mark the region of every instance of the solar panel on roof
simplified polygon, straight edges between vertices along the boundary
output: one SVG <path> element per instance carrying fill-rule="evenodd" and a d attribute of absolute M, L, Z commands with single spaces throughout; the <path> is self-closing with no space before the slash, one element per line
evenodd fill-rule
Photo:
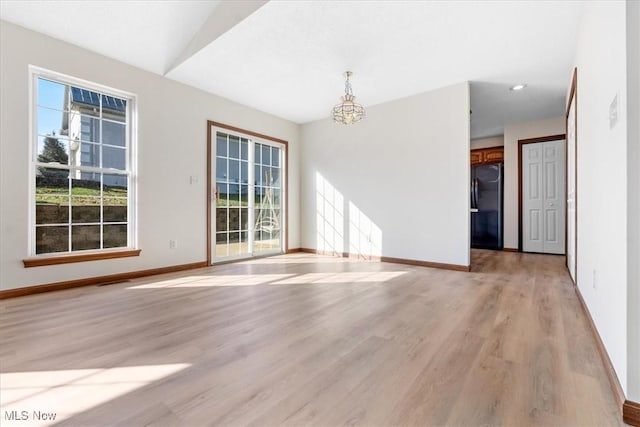
<path fill-rule="evenodd" d="M 72 102 L 98 107 L 100 106 L 100 94 L 84 89 L 73 87 L 71 86 Z M 104 109 L 108 109 L 116 111 L 126 111 L 126 100 L 121 99 L 105 95 L 102 95 L 102 105 Z"/>

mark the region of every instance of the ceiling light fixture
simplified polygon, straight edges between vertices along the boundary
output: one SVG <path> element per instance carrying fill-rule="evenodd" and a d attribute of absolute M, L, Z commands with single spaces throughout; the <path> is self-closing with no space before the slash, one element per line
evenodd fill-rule
<path fill-rule="evenodd" d="M 342 102 L 336 105 L 332 110 L 332 115 L 335 122 L 344 124 L 346 125 L 356 123 L 365 117 L 365 111 L 363 106 L 354 102 L 355 98 L 352 89 L 351 84 L 349 80 L 353 73 L 350 71 L 346 71 L 344 75 L 346 79 L 345 84 L 345 95 L 341 98 Z"/>
<path fill-rule="evenodd" d="M 510 90 L 514 91 L 518 91 L 522 90 L 528 86 L 525 84 L 518 84 L 511 87 L 510 86 Z"/>

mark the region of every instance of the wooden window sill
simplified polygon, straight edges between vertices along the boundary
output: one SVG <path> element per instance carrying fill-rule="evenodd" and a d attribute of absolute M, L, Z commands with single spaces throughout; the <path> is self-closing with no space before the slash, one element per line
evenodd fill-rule
<path fill-rule="evenodd" d="M 26 268 L 44 266 L 61 264 L 81 262 L 128 257 L 139 256 L 141 249 L 126 250 L 109 251 L 81 254 L 69 254 L 52 256 L 28 258 L 23 260 L 24 267 Z"/>

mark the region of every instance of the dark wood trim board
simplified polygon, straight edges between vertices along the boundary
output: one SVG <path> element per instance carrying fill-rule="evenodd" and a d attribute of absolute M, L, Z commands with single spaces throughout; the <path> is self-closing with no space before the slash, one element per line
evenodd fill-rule
<path fill-rule="evenodd" d="M 341 253 L 322 251 L 309 248 L 301 248 L 300 251 L 306 253 L 330 256 L 335 256 L 347 258 L 362 259 L 367 261 L 395 263 L 400 264 L 433 268 L 446 269 L 448 270 L 470 272 L 470 266 L 466 265 L 451 264 L 434 262 L 408 259 L 383 256 L 378 256 L 364 255 L 345 252 Z"/>
<path fill-rule="evenodd" d="M 628 424 L 636 427 L 640 427 L 640 403 L 632 401 L 626 400 L 623 405 L 623 421 Z"/>
<path fill-rule="evenodd" d="M 574 132 L 575 138 L 574 153 L 574 193 L 575 191 L 574 200 L 574 222 L 575 226 L 574 235 L 575 246 L 574 253 L 574 273 L 575 277 L 574 284 L 577 284 L 578 237 L 578 225 L 577 220 L 578 202 L 578 176 L 577 171 L 578 131 L 577 127 L 578 121 L 577 109 L 578 111 L 577 99 L 577 68 L 574 67 L 569 98 L 566 109 L 565 122 L 565 134 L 568 135 L 568 130 L 569 110 L 573 101 L 575 101 L 574 110 Z M 565 226 L 565 248 L 568 248 L 568 228 Z M 565 147 L 566 155 L 566 164 L 568 165 L 568 139 Z M 568 212 L 568 205 L 565 208 L 565 224 L 568 224 L 567 218 Z M 568 167 L 565 168 L 565 176 L 568 177 Z M 565 188 L 568 184 L 568 179 L 565 179 Z M 568 259 L 565 253 L 567 268 L 568 266 Z M 567 195 L 567 190 L 564 194 Z"/>
<path fill-rule="evenodd" d="M 137 278 L 155 275 L 175 272 L 199 268 L 208 267 L 207 261 L 193 263 L 136 271 L 88 278 L 58 282 L 47 284 L 23 287 L 19 288 L 0 291 L 0 300 L 41 293 L 86 286 L 97 285 L 122 281 Z"/>
<path fill-rule="evenodd" d="M 595 324 L 588 308 L 581 294 L 579 287 L 575 286 L 574 288 L 581 306 L 588 320 L 589 326 L 596 343 L 600 357 L 602 361 L 610 383 L 614 396 L 618 405 L 622 407 L 625 401 L 625 395 L 605 346 L 596 328 Z"/>

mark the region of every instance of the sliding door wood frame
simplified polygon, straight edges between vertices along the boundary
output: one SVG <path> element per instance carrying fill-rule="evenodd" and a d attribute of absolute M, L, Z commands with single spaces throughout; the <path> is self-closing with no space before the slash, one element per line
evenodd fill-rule
<path fill-rule="evenodd" d="M 523 203 L 522 198 L 522 183 L 523 179 L 522 174 L 522 151 L 523 145 L 528 144 L 566 139 L 566 134 L 559 134 L 557 135 L 553 135 L 542 137 L 533 138 L 518 140 L 518 219 L 518 252 L 523 252 L 523 234 L 522 207 Z M 566 222 L 566 207 L 565 210 L 565 243 L 566 241 L 566 235 L 567 231 Z M 566 192 L 566 168 L 565 166 L 565 194 Z M 565 254 L 566 252 L 566 243 L 565 245 Z M 565 151 L 566 149 L 566 142 L 565 144 Z M 566 200 L 566 193 L 565 198 Z"/>
<path fill-rule="evenodd" d="M 233 132 L 237 132 L 281 144 L 284 146 L 284 155 L 285 169 L 283 178 L 284 180 L 284 214 L 285 220 L 283 242 L 283 253 L 287 253 L 288 249 L 288 239 L 289 231 L 288 226 L 289 222 L 288 209 L 288 199 L 289 195 L 288 188 L 288 175 L 289 171 L 288 156 L 288 142 L 284 140 L 266 135 L 213 121 L 207 120 L 207 175 L 206 198 L 206 247 L 207 265 L 211 265 L 212 261 L 212 239 L 211 235 L 212 227 L 212 201 L 214 197 L 212 189 L 212 144 L 213 140 L 212 127 L 222 128 Z"/>

